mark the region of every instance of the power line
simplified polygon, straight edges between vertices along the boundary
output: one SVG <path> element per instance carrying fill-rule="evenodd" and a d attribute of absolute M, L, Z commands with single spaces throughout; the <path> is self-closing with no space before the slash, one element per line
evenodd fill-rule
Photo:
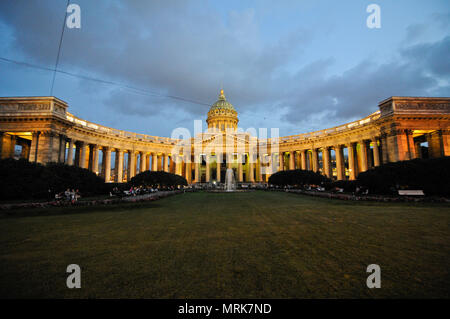
<path fill-rule="evenodd" d="M 19 65 L 51 72 L 63 74 L 73 77 L 96 82 L 109 85 L 112 85 L 126 89 L 138 94 L 149 96 L 154 96 L 172 99 L 187 102 L 204 106 L 210 106 L 210 104 L 186 98 L 178 96 L 172 95 L 166 95 L 151 91 L 142 89 L 128 85 L 108 80 L 105 80 L 97 78 L 84 75 L 81 75 L 66 71 L 47 67 L 16 60 L 0 57 L 2 61 Z"/>
<path fill-rule="evenodd" d="M 61 35 L 60 37 L 58 51 L 56 60 L 55 65 L 52 82 L 51 86 L 50 95 L 51 96 L 53 95 L 53 91 L 56 74 L 56 71 L 58 67 L 60 55 L 61 48 L 64 34 L 66 21 L 67 17 L 67 9 L 69 5 L 70 1 L 71 0 L 68 0 L 67 3 L 65 12 L 65 16 L 63 21 Z"/>

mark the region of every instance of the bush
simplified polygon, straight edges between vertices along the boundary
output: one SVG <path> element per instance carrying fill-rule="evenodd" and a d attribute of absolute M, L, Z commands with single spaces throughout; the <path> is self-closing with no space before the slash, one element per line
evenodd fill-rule
<path fill-rule="evenodd" d="M 63 191 L 68 188 L 73 189 L 79 189 L 82 196 L 88 196 L 106 193 L 107 189 L 103 179 L 92 172 L 86 169 L 78 167 L 55 163 L 50 163 L 46 165 L 45 173 L 49 175 L 46 179 L 50 182 L 50 188 L 56 191 Z"/>
<path fill-rule="evenodd" d="M 86 169 L 62 164 L 50 163 L 46 166 L 23 159 L 16 160 L 12 159 L 4 159 L 0 161 L 0 199 L 4 200 L 19 199 L 30 199 L 53 198 L 55 193 L 64 191 L 68 188 L 78 189 L 83 196 L 104 193 L 104 183 L 102 179 L 95 174 Z"/>
<path fill-rule="evenodd" d="M 450 196 L 450 157 L 441 157 L 443 158 L 419 159 L 390 163 L 385 164 L 381 166 L 373 168 L 365 172 L 359 174 L 357 178 L 358 184 L 369 189 L 370 193 L 381 194 L 396 194 L 398 189 L 418 189 L 423 190 L 426 195 Z"/>
<path fill-rule="evenodd" d="M 352 193 L 355 192 L 357 186 L 357 182 L 356 181 L 346 180 L 336 180 L 325 184 L 324 187 L 325 185 L 326 190 L 331 190 L 337 187 L 337 188 L 341 188 L 345 191 L 344 192 Z"/>
<path fill-rule="evenodd" d="M 187 180 L 182 176 L 166 172 L 160 171 L 145 171 L 133 177 L 130 182 L 132 186 L 145 186 L 154 188 L 161 187 L 175 187 L 188 185 Z"/>
<path fill-rule="evenodd" d="M 323 183 L 329 182 L 329 179 L 325 176 L 315 172 L 307 170 L 302 170 L 299 169 L 295 170 L 280 171 L 270 176 L 269 181 L 270 184 L 281 186 L 295 186 L 312 185 L 312 184 L 316 185 L 320 185 Z"/>

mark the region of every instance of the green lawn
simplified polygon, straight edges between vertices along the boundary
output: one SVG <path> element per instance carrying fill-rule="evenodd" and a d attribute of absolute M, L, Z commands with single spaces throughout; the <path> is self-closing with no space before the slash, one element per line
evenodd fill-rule
<path fill-rule="evenodd" d="M 17 216 L 0 216 L 0 297 L 26 297 L 101 298 L 106 297 L 185 298 L 337 298 L 406 297 L 450 297 L 450 205 L 353 202 L 322 199 L 280 192 L 250 192 L 246 193 L 187 193 L 148 203 L 96 207 L 58 208 L 17 212 Z M 66 289 L 66 266 L 73 263 L 80 264 L 82 271 L 82 289 Z M 366 284 L 366 266 L 373 263 L 381 266 L 382 289 L 367 289 Z"/>

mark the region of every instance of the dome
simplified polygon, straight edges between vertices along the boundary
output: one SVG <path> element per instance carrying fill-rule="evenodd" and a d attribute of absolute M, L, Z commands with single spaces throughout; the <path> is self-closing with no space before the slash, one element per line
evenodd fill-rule
<path fill-rule="evenodd" d="M 217 129 L 223 131 L 228 129 L 232 129 L 236 130 L 238 122 L 237 112 L 234 108 L 233 105 L 226 100 L 223 89 L 220 92 L 219 98 L 211 107 L 208 113 L 208 116 L 206 121 L 208 125 L 208 129 Z"/>
<path fill-rule="evenodd" d="M 219 98 L 211 107 L 210 111 L 218 109 L 222 109 L 226 110 L 235 111 L 235 110 L 232 104 L 227 101 L 224 94 L 224 90 L 222 89 L 220 92 Z"/>

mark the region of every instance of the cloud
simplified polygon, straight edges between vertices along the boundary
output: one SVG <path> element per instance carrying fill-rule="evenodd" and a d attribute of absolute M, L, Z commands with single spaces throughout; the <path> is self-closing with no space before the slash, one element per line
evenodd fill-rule
<path fill-rule="evenodd" d="M 284 103 L 289 106 L 289 111 L 284 115 L 285 120 L 294 123 L 299 121 L 310 120 L 317 113 L 331 111 L 334 118 L 343 120 L 366 116 L 377 109 L 377 103 L 385 98 L 396 95 L 415 96 L 419 94 L 431 96 L 450 95 L 450 87 L 447 81 L 450 77 L 450 62 L 448 58 L 448 52 L 450 52 L 450 36 L 437 42 L 411 46 L 402 50 L 399 57 L 388 63 L 377 64 L 367 60 L 361 62 L 341 75 L 335 75 L 327 77 L 323 76 L 332 61 L 316 61 L 299 71 L 295 77 L 297 89 Z M 442 86 L 438 85 L 441 79 L 447 84 Z"/>
<path fill-rule="evenodd" d="M 256 113 L 273 115 L 275 109 L 283 122 L 296 127 L 327 126 L 330 121 L 346 121 L 367 115 L 377 109 L 378 102 L 392 95 L 450 95 L 449 80 L 450 69 L 448 55 L 450 51 L 450 37 L 428 43 L 417 43 L 422 38 L 427 27 L 422 24 L 409 25 L 404 43 L 415 43 L 402 48 L 389 59 L 381 63 L 368 59 L 354 62 L 354 66 L 339 74 L 331 74 L 330 69 L 337 63 L 331 50 L 328 56 L 301 62 L 302 55 L 314 39 L 315 33 L 307 28 L 292 27 L 290 31 L 275 39 L 265 37 L 261 32 L 257 12 L 251 8 L 221 13 L 209 5 L 185 1 L 96 1 L 78 0 L 82 13 L 82 26 L 80 30 L 66 29 L 59 68 L 72 72 L 106 79 L 134 86 L 160 94 L 178 96 L 193 100 L 210 103 L 216 99 L 219 87 L 223 83 L 226 93 L 232 92 L 232 100 L 241 114 Z M 0 52 L 16 51 L 37 63 L 52 67 L 55 61 L 65 8 L 62 1 L 0 1 L 0 20 L 10 29 L 9 38 L 0 44 Z M 104 89 L 103 108 L 125 117 L 156 118 L 171 116 L 179 120 L 187 117 L 204 118 L 208 106 L 182 102 L 178 100 L 141 95 L 122 88 Z M 97 86 L 87 81 L 79 80 L 79 88 L 88 95 L 96 94 Z M 445 15 L 438 14 L 435 23 L 446 24 Z"/>

